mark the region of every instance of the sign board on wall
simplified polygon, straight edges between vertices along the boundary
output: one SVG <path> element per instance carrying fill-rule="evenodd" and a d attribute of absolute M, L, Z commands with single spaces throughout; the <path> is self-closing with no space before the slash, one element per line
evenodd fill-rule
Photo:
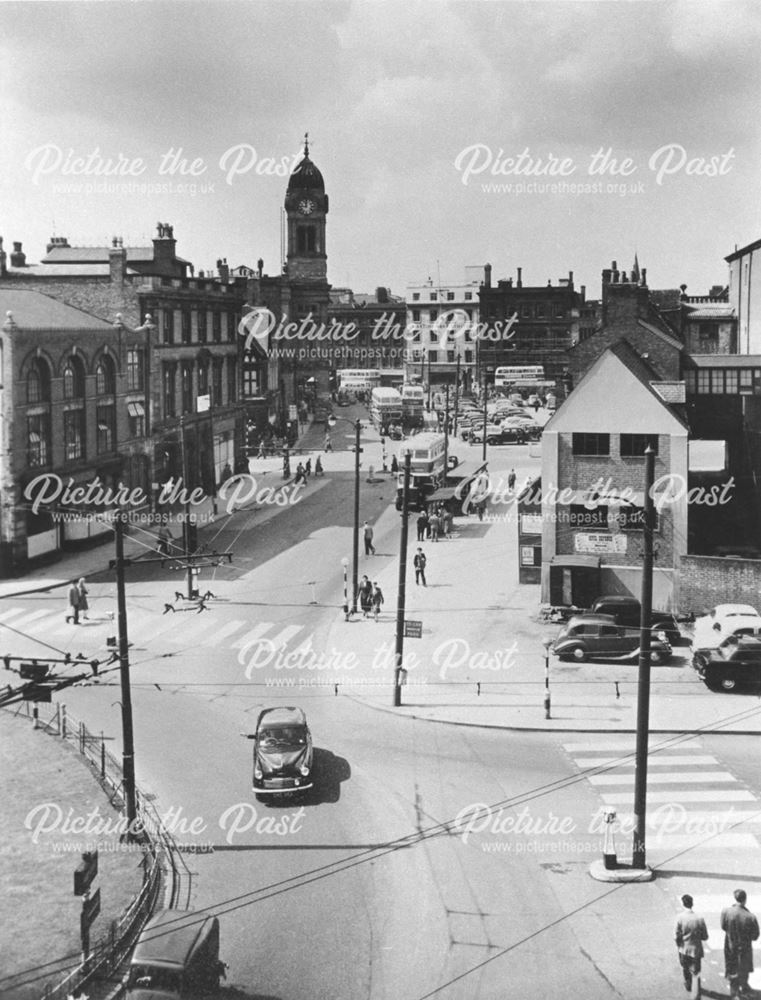
<path fill-rule="evenodd" d="M 532 534 L 541 535 L 543 527 L 542 514 L 521 514 L 520 527 L 521 534 Z"/>
<path fill-rule="evenodd" d="M 574 538 L 574 550 L 579 553 L 616 553 L 621 554 L 626 553 L 628 540 L 627 536 L 622 534 L 600 533 L 575 533 Z"/>

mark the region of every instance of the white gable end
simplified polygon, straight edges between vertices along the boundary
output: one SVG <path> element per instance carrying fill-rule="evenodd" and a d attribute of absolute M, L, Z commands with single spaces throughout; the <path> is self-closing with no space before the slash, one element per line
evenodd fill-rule
<path fill-rule="evenodd" d="M 641 383 L 614 353 L 606 351 L 596 362 L 546 425 L 545 432 L 651 433 L 687 437 L 687 429 L 660 399 Z"/>

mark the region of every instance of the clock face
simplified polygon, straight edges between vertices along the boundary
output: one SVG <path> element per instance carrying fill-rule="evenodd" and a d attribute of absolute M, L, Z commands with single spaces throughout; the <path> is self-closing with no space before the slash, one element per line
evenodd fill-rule
<path fill-rule="evenodd" d="M 303 199 L 299 202 L 298 207 L 300 214 L 308 215 L 312 214 L 316 210 L 316 206 L 315 202 L 310 199 Z"/>

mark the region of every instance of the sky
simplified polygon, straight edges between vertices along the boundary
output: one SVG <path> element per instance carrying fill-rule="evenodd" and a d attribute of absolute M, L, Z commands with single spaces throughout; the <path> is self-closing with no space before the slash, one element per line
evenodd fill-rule
<path fill-rule="evenodd" d="M 264 260 L 266 274 L 279 273 L 280 217 L 287 181 L 308 130 L 311 157 L 324 176 L 330 204 L 327 228 L 328 280 L 364 293 L 382 285 L 403 296 L 409 283 L 462 283 L 467 267 L 491 262 L 495 281 L 522 271 L 524 285 L 546 285 L 572 272 L 590 299 L 600 295 L 600 272 L 614 260 L 628 270 L 636 253 L 653 289 L 686 286 L 696 295 L 728 280 L 726 254 L 760 238 L 761 119 L 759 115 L 761 6 L 752 2 L 434 2 L 139 2 L 0 3 L 0 230 L 7 251 L 21 240 L 29 262 L 38 262 L 51 235 L 66 236 L 72 245 L 102 245 L 121 235 L 126 245 L 148 245 L 159 220 L 174 226 L 178 254 L 204 270 L 224 256 L 232 267 Z"/>

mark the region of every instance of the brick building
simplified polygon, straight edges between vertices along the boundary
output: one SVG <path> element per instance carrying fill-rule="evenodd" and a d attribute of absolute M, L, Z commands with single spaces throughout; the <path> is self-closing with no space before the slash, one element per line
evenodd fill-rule
<path fill-rule="evenodd" d="M 159 222 L 151 247 L 125 247 L 121 238 L 114 238 L 110 247 L 73 247 L 65 237 L 52 237 L 40 264 L 30 266 L 18 242 L 9 258 L 0 253 L 0 290 L 33 289 L 112 323 L 117 315 L 132 329 L 148 321 L 154 333 L 146 347 L 145 367 L 148 387 L 144 450 L 153 483 L 162 483 L 185 472 L 190 487 L 201 486 L 211 498 L 226 468 L 242 464 L 245 445 L 245 413 L 241 374 L 244 370 L 246 393 L 261 393 L 266 372 L 266 353 L 261 350 L 250 359 L 243 359 L 243 340 L 238 334 L 238 324 L 250 290 L 250 278 L 230 278 L 225 260 L 218 260 L 218 275 L 195 274 L 192 264 L 177 255 L 173 226 Z M 127 486 L 133 485 L 134 470 L 128 467 L 123 470 Z M 181 454 L 184 437 L 185 465 Z"/>
<path fill-rule="evenodd" d="M 687 553 L 688 521 L 686 490 L 688 479 L 688 429 L 682 404 L 672 382 L 663 383 L 653 366 L 624 340 L 604 350 L 545 427 L 542 444 L 542 600 L 549 603 L 590 604 L 589 598 L 603 594 L 640 594 L 644 492 L 644 450 L 649 445 L 656 449 L 655 479 L 670 475 L 686 489 L 659 509 L 655 536 L 657 553 L 654 578 L 654 600 L 657 607 L 667 607 L 673 599 L 675 574 L 680 555 Z M 585 585 L 583 599 L 575 591 L 575 575 L 581 570 L 588 581 L 590 570 L 597 570 L 597 595 L 592 595 Z M 615 406 L 610 400 L 615 385 Z"/>
<path fill-rule="evenodd" d="M 574 285 L 573 271 L 553 285 L 549 279 L 546 286 L 529 286 L 523 284 L 522 269 L 518 268 L 515 280 L 508 278 L 492 284 L 492 267 L 487 264 L 484 269 L 484 279 L 479 291 L 481 321 L 493 330 L 496 323 L 505 324 L 515 317 L 503 341 L 479 340 L 479 368 L 489 371 L 498 365 L 543 365 L 545 378 L 550 381 L 561 382 L 567 366 L 568 351 L 580 340 L 580 325 L 585 303 L 586 290 L 584 285 L 577 291 Z"/>
<path fill-rule="evenodd" d="M 338 371 L 342 368 L 379 369 L 386 373 L 385 378 L 389 381 L 394 380 L 401 383 L 404 377 L 404 357 L 408 343 L 404 336 L 406 317 L 406 305 L 402 298 L 392 295 L 387 287 L 377 287 L 374 295 L 355 293 L 350 288 L 335 288 L 331 289 L 328 315 L 329 323 L 339 329 L 352 331 L 351 338 L 334 350 L 334 366 Z"/>
<path fill-rule="evenodd" d="M 102 536 L 111 538 L 110 528 L 95 520 L 55 520 L 50 511 L 70 512 L 63 498 L 55 495 L 57 476 L 64 485 L 84 486 L 97 479 L 104 489 L 115 489 L 121 481 L 142 488 L 150 498 L 151 466 L 145 447 L 150 412 L 146 360 L 153 331 L 148 325 L 134 329 L 119 319 L 113 325 L 38 292 L 0 287 L 0 309 L 4 318 L 0 339 L 0 576 L 22 573 L 30 560 L 48 557 Z M 35 507 L 34 498 L 43 499 L 30 484 L 40 475 L 48 475 L 46 490 L 49 501 Z"/>

